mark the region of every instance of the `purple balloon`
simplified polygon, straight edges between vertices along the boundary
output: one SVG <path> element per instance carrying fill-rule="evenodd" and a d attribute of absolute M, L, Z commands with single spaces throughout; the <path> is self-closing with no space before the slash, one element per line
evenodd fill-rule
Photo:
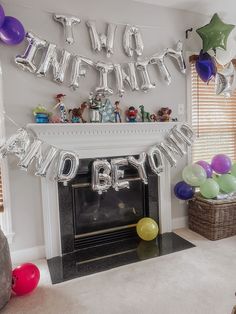
<path fill-rule="evenodd" d="M 207 178 L 211 178 L 212 176 L 213 171 L 211 165 L 205 161 L 203 160 L 201 160 L 195 163 L 199 165 L 206 171 L 207 177 Z"/>
<path fill-rule="evenodd" d="M 23 40 L 25 36 L 25 31 L 23 26 L 20 21 L 15 18 L 10 16 L 6 16 L 3 24 L 0 30 L 0 38 L 5 44 L 10 45 L 16 45 L 23 41 Z"/>
<path fill-rule="evenodd" d="M 214 58 L 210 56 L 207 52 L 203 53 L 202 49 L 196 61 L 195 67 L 198 74 L 202 81 L 207 82 L 211 80 L 216 74 L 217 70 L 216 65 Z"/>
<path fill-rule="evenodd" d="M 232 166 L 231 160 L 227 155 L 223 154 L 218 154 L 213 157 L 211 164 L 212 169 L 217 173 L 221 174 L 225 174 L 229 172 L 231 170 L 231 166 Z"/>
<path fill-rule="evenodd" d="M 194 188 L 186 183 L 187 182 L 181 181 L 177 183 L 174 188 L 174 192 L 176 197 L 182 200 L 186 200 L 191 199 L 194 195 Z"/>
<path fill-rule="evenodd" d="M 0 28 L 1 28 L 4 22 L 5 16 L 4 10 L 1 4 L 0 6 Z"/>

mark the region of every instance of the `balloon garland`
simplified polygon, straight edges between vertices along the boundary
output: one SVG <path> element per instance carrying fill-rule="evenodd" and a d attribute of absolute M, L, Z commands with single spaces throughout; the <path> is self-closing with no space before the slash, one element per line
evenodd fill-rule
<path fill-rule="evenodd" d="M 176 156 L 182 157 L 186 152 L 185 146 L 191 146 L 194 139 L 194 133 L 191 127 L 184 122 L 182 125 L 174 126 L 167 135 L 165 141 L 157 143 L 149 148 L 148 152 L 141 152 L 138 158 L 130 156 L 119 158 L 113 158 L 110 163 L 105 159 L 98 159 L 93 162 L 92 167 L 92 189 L 100 194 L 107 191 L 111 186 L 117 191 L 124 188 L 129 188 L 129 182 L 123 178 L 125 172 L 119 168 L 128 164 L 137 169 L 140 179 L 147 185 L 147 176 L 145 166 L 147 159 L 151 169 L 155 174 L 160 175 L 165 169 L 164 159 L 168 162 L 171 167 L 175 166 L 177 162 Z M 75 152 L 63 150 L 48 144 L 37 137 L 33 131 L 25 128 L 21 128 L 6 141 L 0 148 L 0 158 L 3 158 L 10 154 L 14 155 L 19 158 L 18 167 L 27 171 L 30 165 L 35 161 L 36 170 L 34 175 L 53 179 L 59 182 L 66 182 L 71 180 L 77 175 L 79 166 L 79 154 Z"/>

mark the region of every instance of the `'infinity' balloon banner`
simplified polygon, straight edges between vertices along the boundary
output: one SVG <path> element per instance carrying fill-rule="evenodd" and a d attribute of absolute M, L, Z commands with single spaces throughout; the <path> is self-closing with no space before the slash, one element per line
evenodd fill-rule
<path fill-rule="evenodd" d="M 109 85 L 110 74 L 114 72 L 118 93 L 121 97 L 124 93 L 124 84 L 128 85 L 132 91 L 140 90 L 146 92 L 151 89 L 155 88 L 155 84 L 151 82 L 148 68 L 151 64 L 157 66 L 163 78 L 168 85 L 171 83 L 171 76 L 165 62 L 166 56 L 176 60 L 179 68 L 182 73 L 186 73 L 186 67 L 183 55 L 183 43 L 179 41 L 175 50 L 171 48 L 166 48 L 163 52 L 155 54 L 149 58 L 141 59 L 123 64 L 115 63 L 95 62 L 85 57 L 78 55 L 74 55 L 65 49 L 59 50 L 55 44 L 47 42 L 30 32 L 26 34 L 28 45 L 24 53 L 15 57 L 15 63 L 23 69 L 35 74 L 37 77 L 45 77 L 52 69 L 53 80 L 58 83 L 63 83 L 69 67 L 70 81 L 69 86 L 76 91 L 79 87 L 81 77 L 85 77 L 88 65 L 99 72 L 100 80 L 100 85 L 96 87 L 95 92 L 108 96 L 113 94 L 113 89 Z M 141 35 L 135 27 L 131 28 L 127 26 L 125 39 L 124 48 L 129 57 L 133 56 L 134 50 L 139 56 L 142 54 L 143 48 L 141 41 Z M 92 41 L 95 51 L 101 51 L 101 45 L 100 40 L 97 39 Z M 131 41 L 132 35 L 135 35 L 136 41 L 136 49 L 131 48 Z M 89 20 L 87 24 L 94 36 L 94 24 Z M 141 85 L 139 88 L 137 73 L 139 73 L 141 78 Z M 112 53 L 112 48 L 106 46 L 108 55 Z M 41 59 L 36 66 L 36 60 L 38 60 L 38 54 L 41 54 Z M 57 16 L 57 21 L 64 21 L 61 16 Z M 72 41 L 71 36 L 67 41 Z M 111 29 L 115 29 L 110 26 Z"/>
<path fill-rule="evenodd" d="M 164 161 L 165 158 L 172 168 L 177 163 L 176 156 L 182 157 L 186 152 L 186 145 L 191 146 L 194 139 L 194 133 L 192 129 L 188 124 L 185 123 L 179 126 L 175 125 L 167 135 L 165 141 L 150 147 L 147 152 L 141 152 L 137 160 L 134 156 L 130 156 L 119 158 L 113 158 L 110 163 L 105 159 L 98 159 L 93 162 L 92 169 L 92 189 L 100 194 L 112 187 L 117 191 L 123 188 L 129 188 L 129 182 L 121 179 L 124 177 L 124 171 L 119 168 L 129 164 L 137 169 L 140 179 L 147 185 L 147 177 L 145 165 L 147 159 L 151 168 L 155 174 L 159 175 L 165 170 Z M 19 158 L 18 165 L 20 169 L 27 170 L 34 161 L 36 170 L 35 175 L 55 180 L 59 182 L 66 182 L 72 180 L 78 174 L 79 162 L 79 154 L 75 152 L 63 150 L 50 145 L 38 138 L 31 129 L 21 128 L 4 143 L 0 148 L 0 158 L 4 158 L 9 154 L 13 154 Z"/>

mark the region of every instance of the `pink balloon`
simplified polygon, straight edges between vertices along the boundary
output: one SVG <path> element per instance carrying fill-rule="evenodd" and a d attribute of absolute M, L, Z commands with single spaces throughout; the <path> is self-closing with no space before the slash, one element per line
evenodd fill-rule
<path fill-rule="evenodd" d="M 12 285 L 12 289 L 15 294 L 19 296 L 21 296 L 29 293 L 33 291 L 37 286 L 39 282 L 40 276 L 40 272 L 37 266 L 31 263 L 24 263 L 13 270 L 12 275 L 12 281 L 13 281 Z"/>

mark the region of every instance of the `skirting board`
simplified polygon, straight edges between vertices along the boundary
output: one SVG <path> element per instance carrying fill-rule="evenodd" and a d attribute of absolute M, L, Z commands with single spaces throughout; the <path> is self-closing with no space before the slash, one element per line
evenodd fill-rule
<path fill-rule="evenodd" d="M 22 263 L 29 262 L 33 261 L 38 259 L 45 258 L 45 247 L 43 246 L 36 246 L 38 247 L 34 247 L 21 250 L 13 251 L 11 251 L 11 255 L 12 263 L 13 265 L 17 265 Z"/>
<path fill-rule="evenodd" d="M 172 219 L 172 228 L 173 230 L 177 229 L 184 228 L 188 227 L 188 216 L 183 216 L 185 217 L 181 217 Z"/>

